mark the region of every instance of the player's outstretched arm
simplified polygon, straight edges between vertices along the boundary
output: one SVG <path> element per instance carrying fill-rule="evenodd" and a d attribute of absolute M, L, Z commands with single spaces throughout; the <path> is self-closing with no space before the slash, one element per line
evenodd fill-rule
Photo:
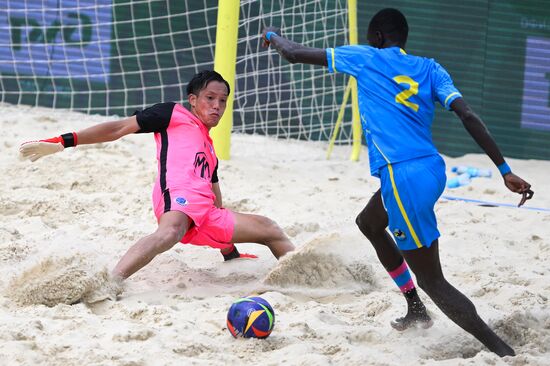
<path fill-rule="evenodd" d="M 457 98 L 451 103 L 450 107 L 457 115 L 461 120 L 465 128 L 475 141 L 484 151 L 498 168 L 502 175 L 507 188 L 514 192 L 521 194 L 522 196 L 519 206 L 523 205 L 526 200 L 531 199 L 534 193 L 531 189 L 531 185 L 520 177 L 512 173 L 511 169 L 505 161 L 503 156 L 491 135 L 482 120 L 470 108 L 463 98 Z"/>
<path fill-rule="evenodd" d="M 103 123 L 87 128 L 77 132 L 67 133 L 56 137 L 35 141 L 24 142 L 20 147 L 19 151 L 21 159 L 27 159 L 33 162 L 45 156 L 62 151 L 67 147 L 73 147 L 77 145 L 98 143 L 103 142 L 114 141 L 128 134 L 137 132 L 140 129 L 135 116 L 121 120 Z"/>
<path fill-rule="evenodd" d="M 134 133 L 140 130 L 136 116 L 132 116 L 128 118 L 116 121 L 107 122 L 95 125 L 77 132 L 78 136 L 78 144 L 91 144 L 105 142 L 114 141 L 126 135 Z"/>
<path fill-rule="evenodd" d="M 266 47 L 273 46 L 281 56 L 291 63 L 300 63 L 327 66 L 327 61 L 325 49 L 307 47 L 282 37 L 279 28 L 275 27 L 265 27 L 262 33 L 263 46 Z"/>

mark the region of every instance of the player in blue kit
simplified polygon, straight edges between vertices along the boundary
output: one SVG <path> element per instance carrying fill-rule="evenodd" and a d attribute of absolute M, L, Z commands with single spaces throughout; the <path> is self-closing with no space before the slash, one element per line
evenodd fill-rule
<path fill-rule="evenodd" d="M 358 85 L 361 121 L 368 148 L 371 175 L 380 178 L 381 186 L 355 220 L 358 226 L 375 248 L 378 258 L 407 299 L 408 309 L 406 316 L 391 323 L 394 328 L 402 330 L 414 324 L 429 328 L 431 321 L 417 293 L 408 268 L 412 269 L 421 288 L 448 317 L 483 343 L 486 347 L 500 356 L 515 355 L 513 349 L 497 336 L 478 315 L 475 307 L 468 298 L 447 282 L 442 272 L 438 247 L 439 232 L 433 207 L 444 190 L 446 179 L 444 162 L 432 142 L 431 131 L 435 101 L 456 113 L 469 133 L 495 164 L 503 176 L 504 184 L 512 191 L 522 195 L 520 206 L 533 195 L 530 184 L 512 172 L 481 119 L 470 109 L 445 69 L 434 60 L 406 54 L 405 47 L 408 34 L 408 24 L 403 14 L 395 9 L 382 9 L 370 20 L 367 37 L 370 46 L 361 45 L 322 49 L 306 47 L 282 37 L 279 28 L 265 27 L 262 36 L 265 47 L 270 45 L 291 63 L 304 63 L 328 67 L 329 72 L 341 72 L 356 77 Z"/>

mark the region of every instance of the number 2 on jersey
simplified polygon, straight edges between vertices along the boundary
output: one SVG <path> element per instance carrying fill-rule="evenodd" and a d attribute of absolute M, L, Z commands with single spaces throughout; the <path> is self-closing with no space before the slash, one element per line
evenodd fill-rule
<path fill-rule="evenodd" d="M 419 106 L 418 104 L 408 101 L 411 96 L 418 94 L 418 82 L 417 82 L 408 76 L 404 75 L 400 75 L 393 78 L 394 81 L 399 84 L 408 84 L 410 88 L 399 93 L 395 97 L 395 102 L 402 104 L 412 109 L 416 112 L 418 112 Z"/>

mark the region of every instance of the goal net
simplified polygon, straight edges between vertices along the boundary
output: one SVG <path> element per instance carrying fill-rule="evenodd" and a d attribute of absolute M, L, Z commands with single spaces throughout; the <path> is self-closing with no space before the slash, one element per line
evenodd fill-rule
<path fill-rule="evenodd" d="M 2 102 L 68 109 L 88 113 L 125 116 L 147 106 L 164 101 L 186 101 L 185 89 L 187 81 L 199 70 L 213 68 L 218 0 L 0 0 L 0 85 Z M 328 140 L 334 127 L 347 83 L 345 75 L 330 75 L 323 67 L 289 64 L 275 52 L 261 47 L 260 34 L 264 26 L 273 25 L 281 28 L 285 36 L 308 46 L 323 48 L 349 43 L 347 0 L 241 0 L 237 56 L 233 131 L 311 140 Z M 351 142 L 351 107 L 346 107 L 344 124 L 336 142 Z"/>

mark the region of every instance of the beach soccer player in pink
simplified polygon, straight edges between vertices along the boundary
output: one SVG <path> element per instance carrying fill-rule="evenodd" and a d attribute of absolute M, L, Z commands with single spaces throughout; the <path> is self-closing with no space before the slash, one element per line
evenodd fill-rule
<path fill-rule="evenodd" d="M 159 103 L 136 113 L 129 118 L 100 124 L 75 132 L 44 140 L 26 142 L 20 146 L 20 157 L 33 161 L 72 146 L 113 141 L 131 133 L 154 133 L 157 149 L 158 171 L 153 191 L 153 204 L 159 227 L 155 232 L 138 240 L 120 260 L 113 270 L 113 276 L 118 280 L 125 279 L 146 265 L 157 255 L 170 249 L 178 242 L 209 246 L 220 250 L 225 260 L 256 256 L 239 253 L 234 243 L 250 242 L 266 245 L 277 259 L 292 250 L 294 246 L 276 223 L 267 217 L 236 212 L 223 208 L 221 191 L 218 180 L 218 162 L 209 131 L 218 124 L 225 110 L 230 87 L 220 74 L 214 71 L 201 71 L 188 82 L 187 91 L 190 110 L 175 102 Z"/>

